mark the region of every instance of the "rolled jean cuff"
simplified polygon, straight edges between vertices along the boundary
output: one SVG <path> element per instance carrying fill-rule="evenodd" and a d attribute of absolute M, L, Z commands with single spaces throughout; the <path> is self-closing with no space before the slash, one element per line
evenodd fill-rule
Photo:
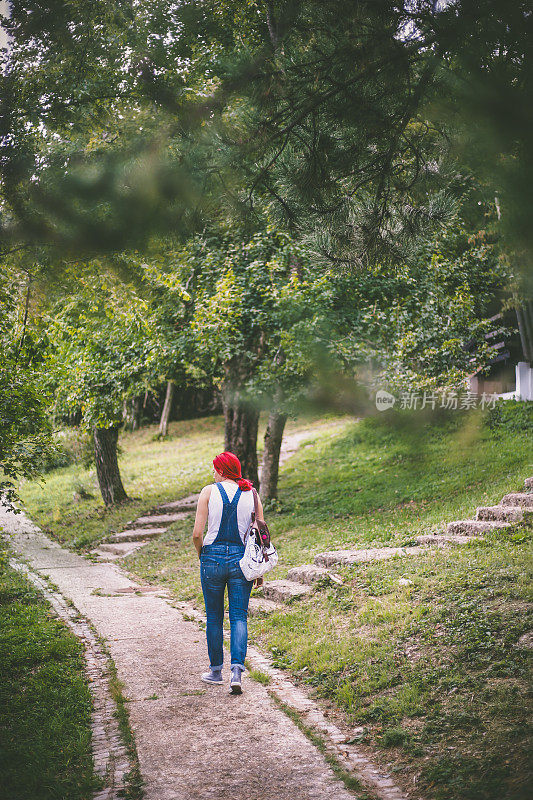
<path fill-rule="evenodd" d="M 235 668 L 233 667 L 239 667 L 243 673 L 244 672 L 247 670 L 243 664 L 239 663 L 231 663 L 231 669 Z"/>
<path fill-rule="evenodd" d="M 221 671 L 223 667 L 223 665 L 215 666 L 210 665 L 210 669 L 213 671 Z"/>

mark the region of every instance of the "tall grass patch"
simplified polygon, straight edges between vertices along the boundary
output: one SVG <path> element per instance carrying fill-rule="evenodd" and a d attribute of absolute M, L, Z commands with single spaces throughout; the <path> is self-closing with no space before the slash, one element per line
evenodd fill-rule
<path fill-rule="evenodd" d="M 71 800 L 85 800 L 102 787 L 100 778 L 94 774 L 91 747 L 91 698 L 86 677 L 82 645 L 60 620 L 56 619 L 46 601 L 28 581 L 6 565 L 0 573 L 0 752 L 1 796 L 10 800 L 57 800 L 62 797 Z"/>

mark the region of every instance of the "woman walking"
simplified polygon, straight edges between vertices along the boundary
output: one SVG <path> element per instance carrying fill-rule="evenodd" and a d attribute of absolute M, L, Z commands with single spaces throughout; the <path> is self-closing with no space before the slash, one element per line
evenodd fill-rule
<path fill-rule="evenodd" d="M 206 632 L 210 670 L 202 675 L 202 680 L 213 685 L 222 685 L 224 592 L 227 584 L 230 626 L 231 674 L 230 689 L 233 694 L 242 693 L 241 676 L 245 669 L 244 662 L 247 649 L 247 618 L 249 598 L 254 581 L 246 581 L 239 564 L 244 552 L 244 536 L 252 520 L 254 501 L 251 482 L 242 478 L 240 461 L 233 453 L 225 452 L 213 459 L 214 483 L 203 488 L 199 497 L 193 533 L 193 542 L 200 558 L 201 568 L 201 581 L 207 617 Z M 263 508 L 259 498 L 258 518 L 263 521 Z M 254 584 L 259 587 L 263 582 L 260 577 Z M 206 522 L 208 526 L 205 538 L 203 534 Z"/>

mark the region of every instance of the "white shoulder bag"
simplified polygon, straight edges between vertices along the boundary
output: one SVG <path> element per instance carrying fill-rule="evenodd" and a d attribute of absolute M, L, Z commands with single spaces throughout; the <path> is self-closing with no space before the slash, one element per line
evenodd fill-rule
<path fill-rule="evenodd" d="M 252 520 L 244 539 L 245 549 L 244 554 L 239 563 L 246 580 L 250 581 L 260 577 L 278 564 L 278 554 L 270 539 L 270 533 L 266 522 L 258 520 L 258 497 L 256 489 L 252 488 L 254 499 L 254 512 L 252 512 Z"/>

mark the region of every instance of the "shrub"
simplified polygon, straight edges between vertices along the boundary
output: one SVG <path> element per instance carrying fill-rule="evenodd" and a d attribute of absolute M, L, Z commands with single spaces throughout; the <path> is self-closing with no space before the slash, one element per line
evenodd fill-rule
<path fill-rule="evenodd" d="M 88 469 L 94 462 L 94 448 L 92 436 L 77 428 L 68 428 L 54 432 L 53 439 L 53 450 L 44 457 L 40 465 L 41 470 L 46 473 L 59 468 L 69 466 L 72 464 L 79 464 Z"/>
<path fill-rule="evenodd" d="M 489 429 L 494 430 L 498 428 L 504 428 L 509 431 L 520 432 L 533 432 L 533 401 L 498 400 L 494 407 L 486 409 L 484 422 Z"/>
<path fill-rule="evenodd" d="M 409 740 L 409 733 L 402 728 L 389 728 L 383 732 L 381 739 L 382 746 L 387 747 L 395 747 L 404 745 Z"/>

